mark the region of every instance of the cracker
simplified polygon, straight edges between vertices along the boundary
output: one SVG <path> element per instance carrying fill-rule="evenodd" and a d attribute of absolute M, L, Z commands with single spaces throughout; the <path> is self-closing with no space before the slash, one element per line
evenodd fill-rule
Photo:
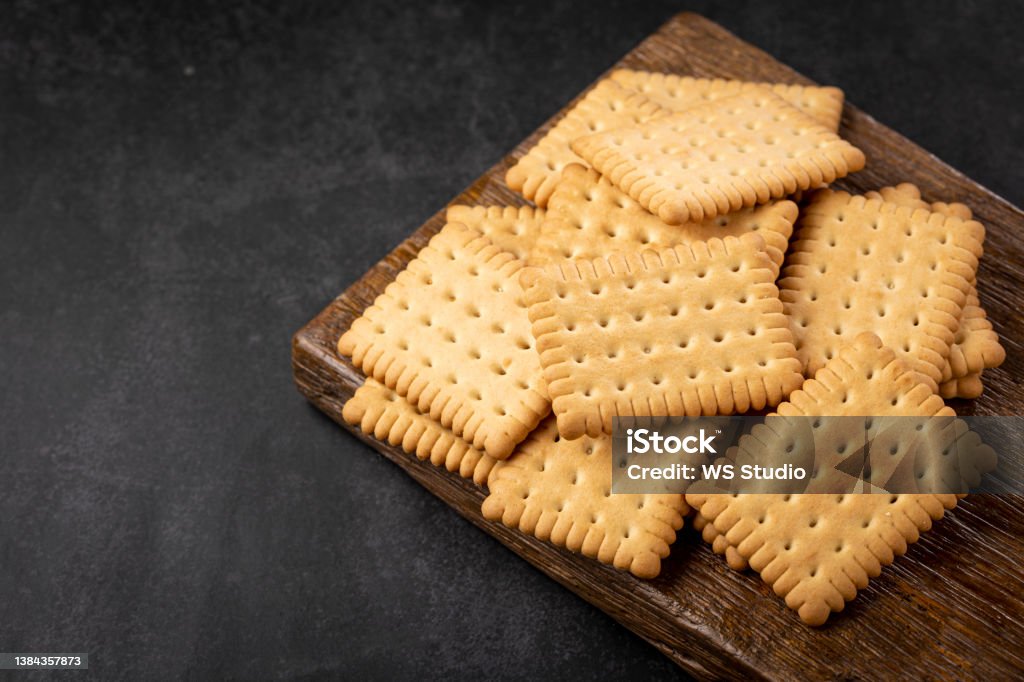
<path fill-rule="evenodd" d="M 949 356 L 943 368 L 940 391 L 943 397 L 976 398 L 982 393 L 981 372 L 985 369 L 997 367 L 1005 360 L 1005 352 L 979 300 L 975 281 L 972 279 L 966 302 L 961 314 Z M 864 195 L 869 198 L 881 198 L 886 201 L 914 208 L 920 208 L 970 221 L 972 217 L 972 211 L 963 203 L 924 202 L 917 187 L 909 183 L 903 183 L 894 187 L 886 187 L 874 192 L 868 192 Z"/>
<path fill-rule="evenodd" d="M 980 223 L 825 189 L 817 193 L 803 212 L 779 287 L 786 312 L 790 319 L 799 355 L 807 376 L 812 376 L 843 346 L 865 330 L 875 333 L 926 378 L 935 391 L 940 380 L 976 268 L 985 231 Z"/>
<path fill-rule="evenodd" d="M 545 207 L 558 182 L 562 169 L 570 163 L 584 163 L 570 147 L 570 142 L 577 137 L 596 132 L 634 125 L 668 113 L 646 97 L 605 78 L 591 90 L 530 150 L 506 174 L 506 184 L 541 207 Z"/>
<path fill-rule="evenodd" d="M 481 506 L 484 517 L 592 558 L 643 578 L 655 578 L 660 572 L 661 560 L 667 557 L 687 509 L 682 494 L 611 494 L 612 439 L 608 436 L 567 440 L 560 437 L 554 418 L 548 418 L 492 476 L 489 495 Z"/>
<path fill-rule="evenodd" d="M 667 223 L 697 222 L 834 181 L 864 166 L 865 158 L 862 152 L 775 94 L 765 91 L 737 95 L 634 126 L 580 137 L 571 143 L 572 149 L 609 180 Z"/>
<path fill-rule="evenodd" d="M 350 357 L 363 372 L 405 397 L 421 411 L 495 459 L 505 459 L 548 412 L 550 407 L 517 278 L 523 263 L 479 233 L 455 222 L 443 228 L 338 341 L 339 353 Z"/>
<path fill-rule="evenodd" d="M 736 95 L 757 91 L 770 90 L 820 122 L 834 132 L 838 131 L 842 112 L 844 97 L 843 91 L 835 87 L 809 86 L 717 79 L 707 79 L 654 72 L 617 69 L 609 77 L 615 81 L 646 96 L 662 107 L 674 111 L 683 111 L 698 105 Z"/>
<path fill-rule="evenodd" d="M 342 416 L 347 423 L 358 426 L 365 433 L 394 446 L 400 446 L 406 453 L 413 454 L 420 460 L 429 460 L 435 467 L 442 467 L 483 486 L 499 461 L 486 455 L 430 417 L 421 413 L 407 400 L 376 380 L 369 378 L 343 406 Z"/>
<path fill-rule="evenodd" d="M 672 247 L 678 244 L 757 232 L 764 238 L 776 275 L 783 259 L 798 211 L 796 204 L 790 201 L 777 201 L 710 219 L 702 223 L 690 223 L 679 226 L 667 225 L 595 171 L 572 163 L 563 170 L 562 178 L 549 203 L 548 216 L 536 245 L 536 263 L 542 263 L 565 259 L 590 259 L 611 254 L 654 248 Z"/>
<path fill-rule="evenodd" d="M 774 282 L 772 264 L 760 235 L 749 233 L 740 238 L 713 239 L 667 249 L 573 261 L 524 270 L 521 276 L 534 334 L 560 432 L 566 439 L 611 432 L 613 416 L 689 416 L 731 414 L 776 404 L 801 383 L 800 366 Z"/>
<path fill-rule="evenodd" d="M 448 207 L 446 215 L 447 222 L 461 223 L 472 229 L 476 229 L 487 237 L 497 246 L 512 253 L 520 260 L 528 262 L 540 232 L 541 225 L 545 218 L 545 210 L 532 207 L 452 205 Z"/>
<path fill-rule="evenodd" d="M 792 496 L 766 495 L 711 496 L 699 501 L 703 513 L 713 520 L 736 551 L 808 625 L 823 625 L 831 612 L 837 612 L 888 565 L 911 545 L 956 503 L 956 495 L 814 495 Z"/>
<path fill-rule="evenodd" d="M 691 494 L 686 499 L 715 530 L 707 534 L 724 554 L 731 547 L 733 555 L 745 561 L 810 625 L 822 625 L 831 612 L 838 612 L 887 565 L 956 504 L 957 495 L 743 495 Z M 777 411 L 782 416 L 846 415 L 952 416 L 956 414 L 933 394 L 928 384 L 874 334 L 860 334 L 785 403 Z M 729 564 L 742 569 L 742 561 Z"/>

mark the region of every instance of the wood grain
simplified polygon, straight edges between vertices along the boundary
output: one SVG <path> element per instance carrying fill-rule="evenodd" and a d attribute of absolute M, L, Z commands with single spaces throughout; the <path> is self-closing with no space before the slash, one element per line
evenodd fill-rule
<path fill-rule="evenodd" d="M 700 678 L 914 678 L 1002 679 L 1024 675 L 1024 573 L 1018 564 L 1024 553 L 1024 515 L 1020 497 L 975 496 L 968 498 L 822 629 L 806 628 L 754 574 L 733 572 L 689 528 L 682 532 L 658 580 L 644 581 L 484 520 L 479 511 L 484 495 L 482 489 L 345 426 L 462 514 L 536 567 L 645 638 L 688 672 Z M 986 393 L 980 400 L 950 403 L 962 414 L 1024 414 L 1024 400 L 1019 379 L 1024 373 L 1024 321 L 1019 293 L 1024 282 L 1024 213 L 849 104 L 844 111 L 841 134 L 867 153 L 868 167 L 839 185 L 857 192 L 905 181 L 916 183 L 927 200 L 958 200 L 967 203 L 987 228 L 986 254 L 978 276 L 981 299 L 1008 352 L 1004 366 L 985 372 Z M 295 382 L 306 397 L 341 424 L 341 407 L 364 377 L 334 351 L 337 338 L 443 225 L 443 208 L 296 334 L 292 342 Z M 701 16 L 681 13 L 624 57 L 616 66 L 708 77 L 799 83 L 812 82 Z M 524 202 L 503 184 L 504 173 L 561 116 L 560 112 L 451 202 L 520 205 Z"/>

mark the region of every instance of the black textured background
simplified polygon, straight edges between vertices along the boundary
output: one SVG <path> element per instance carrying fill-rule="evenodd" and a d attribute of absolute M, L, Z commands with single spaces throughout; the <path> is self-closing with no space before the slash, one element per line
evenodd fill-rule
<path fill-rule="evenodd" d="M 1022 202 L 1022 7 L 1019 3 L 624 2 L 601 5 L 553 0 L 528 5 L 352 3 L 293 4 L 270 1 L 239 3 L 8 3 L 0 5 L 0 651 L 81 651 L 91 653 L 92 675 L 109 679 L 361 677 L 410 678 L 671 677 L 678 672 L 651 647 L 505 550 L 304 402 L 291 385 L 289 336 L 386 252 L 637 42 L 680 9 L 696 9 L 820 82 L 841 86 L 851 101 L 1013 202 Z"/>

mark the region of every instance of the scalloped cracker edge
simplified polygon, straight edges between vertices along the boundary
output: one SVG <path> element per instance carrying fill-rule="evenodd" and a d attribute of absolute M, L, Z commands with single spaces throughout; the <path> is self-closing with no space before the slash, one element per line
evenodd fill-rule
<path fill-rule="evenodd" d="M 376 380 L 369 378 L 343 406 L 342 415 L 347 423 L 359 427 L 364 433 L 393 446 L 400 446 L 407 454 L 413 454 L 420 460 L 472 480 L 478 485 L 484 486 L 498 461 L 486 455 L 430 417 L 421 413 L 407 400 Z"/>

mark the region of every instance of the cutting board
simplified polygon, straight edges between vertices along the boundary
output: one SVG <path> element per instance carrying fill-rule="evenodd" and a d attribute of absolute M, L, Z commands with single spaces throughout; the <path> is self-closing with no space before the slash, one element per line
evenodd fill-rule
<path fill-rule="evenodd" d="M 658 579 L 645 581 L 485 520 L 480 513 L 484 490 L 343 424 L 340 409 L 365 378 L 334 350 L 337 339 L 444 224 L 443 208 L 293 336 L 293 367 L 296 385 L 310 401 L 513 552 L 644 638 L 697 678 L 956 678 L 1001 679 L 1024 674 L 1024 514 L 1021 497 L 972 496 L 966 500 L 822 628 L 805 627 L 753 572 L 734 572 L 689 528 L 682 530 Z M 986 390 L 981 400 L 951 402 L 960 414 L 1024 414 L 1020 377 L 1024 376 L 1022 289 L 1024 285 L 1024 213 L 848 103 L 844 112 L 840 134 L 867 153 L 868 167 L 838 185 L 857 192 L 906 181 L 919 185 L 926 200 L 959 200 L 969 205 L 988 231 L 978 282 L 982 301 L 1008 352 L 1003 367 L 984 373 Z M 693 14 L 680 14 L 646 39 L 614 66 L 697 76 L 807 84 L 811 81 L 708 20 Z M 570 102 L 451 203 L 517 205 L 525 202 L 504 184 L 505 172 L 574 104 Z"/>

